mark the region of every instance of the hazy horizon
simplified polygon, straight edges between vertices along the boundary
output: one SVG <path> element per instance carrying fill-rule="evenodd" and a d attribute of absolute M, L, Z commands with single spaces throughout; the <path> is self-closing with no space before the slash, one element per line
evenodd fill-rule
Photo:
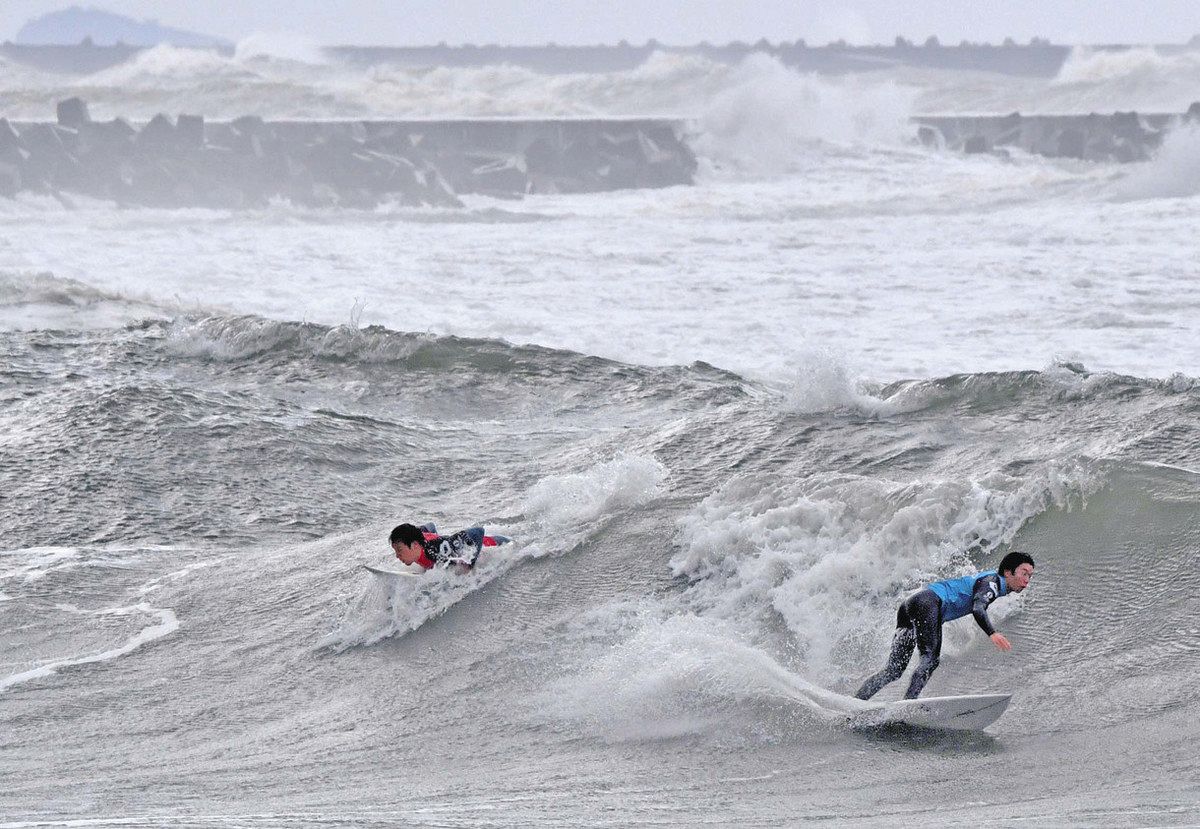
<path fill-rule="evenodd" d="M 28 20 L 76 5 L 236 41 L 257 34 L 285 34 L 308 39 L 319 45 L 367 45 L 424 46 L 437 44 L 564 45 L 615 44 L 622 40 L 637 44 L 653 39 L 671 45 L 767 40 L 774 43 L 802 39 L 815 46 L 842 39 L 853 44 L 891 44 L 897 35 L 919 43 L 934 35 L 946 46 L 968 41 L 999 43 L 1010 37 L 1023 44 L 1038 36 L 1065 45 L 1129 44 L 1134 45 L 1183 44 L 1200 32 L 1200 4 L 1175 0 L 1126 1 L 1106 4 L 1105 15 L 1096 15 L 1094 4 L 1073 0 L 1048 5 L 1019 0 L 981 16 L 977 9 L 944 0 L 925 3 L 919 8 L 896 8 L 883 0 L 860 0 L 852 3 L 814 2 L 801 9 L 777 0 L 752 5 L 721 0 L 664 0 L 651 8 L 624 0 L 600 15 L 579 0 L 556 2 L 464 0 L 456 5 L 456 17 L 448 19 L 441 4 L 425 0 L 408 3 L 402 11 L 381 0 L 348 0 L 334 9 L 316 0 L 301 0 L 287 5 L 219 0 L 199 9 L 181 0 L 116 0 L 106 3 L 72 3 L 59 0 L 10 0 L 0 11 L 0 38 L 11 40 Z"/>

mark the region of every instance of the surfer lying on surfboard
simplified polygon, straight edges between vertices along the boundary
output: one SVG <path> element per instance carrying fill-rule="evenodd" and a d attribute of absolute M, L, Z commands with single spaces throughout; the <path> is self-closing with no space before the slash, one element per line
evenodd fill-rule
<path fill-rule="evenodd" d="M 503 536 L 488 536 L 482 527 L 473 527 L 445 536 L 439 535 L 434 524 L 430 523 L 420 526 L 404 523 L 392 529 L 389 540 L 396 557 L 406 565 L 416 565 L 426 570 L 439 566 L 448 568 L 453 567 L 460 573 L 465 573 L 473 567 L 483 547 L 498 546 L 511 540 Z"/>
<path fill-rule="evenodd" d="M 972 613 L 979 626 L 998 648 L 1005 651 L 1011 650 L 1011 645 L 1005 636 L 995 631 L 987 615 L 987 607 L 1000 596 L 1023 591 L 1028 585 L 1034 570 L 1034 560 L 1026 553 L 1014 551 L 1004 556 L 996 570 L 933 583 L 911 595 L 901 604 L 897 613 L 897 627 L 886 667 L 866 680 L 854 696 L 865 701 L 903 674 L 915 648 L 920 654 L 919 664 L 912 676 L 905 699 L 917 698 L 939 663 L 943 623 Z"/>

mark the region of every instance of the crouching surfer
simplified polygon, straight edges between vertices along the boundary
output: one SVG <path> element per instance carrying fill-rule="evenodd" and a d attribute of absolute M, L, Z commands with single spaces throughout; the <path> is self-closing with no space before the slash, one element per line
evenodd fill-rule
<path fill-rule="evenodd" d="M 919 652 L 920 661 L 911 678 L 905 699 L 916 699 L 939 664 L 943 623 L 971 614 L 984 632 L 1001 651 L 1012 650 L 1009 641 L 994 629 L 987 615 L 987 608 L 996 599 L 1009 593 L 1019 593 L 1028 586 L 1034 570 L 1034 560 L 1026 553 L 1014 551 L 1004 556 L 996 570 L 933 583 L 911 595 L 900 606 L 897 613 L 897 626 L 887 663 L 883 669 L 866 680 L 854 696 L 865 701 L 902 675 L 915 649 Z"/>
<path fill-rule="evenodd" d="M 438 534 L 435 525 L 430 523 L 419 526 L 403 523 L 392 530 L 389 540 L 396 557 L 406 565 L 416 565 L 426 570 L 438 566 L 446 568 L 453 567 L 459 574 L 472 570 L 484 546 L 497 546 L 511 540 L 503 536 L 488 536 L 482 527 L 473 527 L 445 536 Z"/>

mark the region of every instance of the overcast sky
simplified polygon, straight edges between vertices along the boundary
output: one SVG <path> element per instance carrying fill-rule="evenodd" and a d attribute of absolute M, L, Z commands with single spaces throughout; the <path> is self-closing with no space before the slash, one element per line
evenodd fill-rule
<path fill-rule="evenodd" d="M 786 1 L 782 0 L 615 0 L 603 4 L 592 0 L 283 0 L 100 0 L 0 0 L 0 39 L 11 39 L 28 19 L 72 5 L 93 6 L 140 19 L 155 18 L 162 24 L 237 40 L 253 34 L 282 33 L 302 35 L 320 44 L 407 45 L 440 43 L 563 44 L 614 43 L 622 39 L 637 43 L 653 38 L 667 44 L 767 39 L 773 42 L 803 38 L 814 45 L 841 38 L 857 43 L 890 43 L 897 34 L 919 41 L 933 34 L 946 44 L 967 40 L 998 42 L 1009 35 L 1022 42 L 1039 35 L 1060 43 L 1184 43 L 1200 31 L 1200 0 L 843 0 Z"/>

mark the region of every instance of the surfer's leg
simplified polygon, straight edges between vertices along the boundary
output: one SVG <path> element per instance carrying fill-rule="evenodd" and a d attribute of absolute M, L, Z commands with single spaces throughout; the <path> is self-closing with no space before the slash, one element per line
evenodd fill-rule
<path fill-rule="evenodd" d="M 942 638 L 941 605 L 940 601 L 932 591 L 922 591 L 913 597 L 909 611 L 914 623 L 916 646 L 920 656 L 918 665 L 911 678 L 905 699 L 914 699 L 918 697 L 939 663 Z"/>
<path fill-rule="evenodd" d="M 883 669 L 870 677 L 865 681 L 855 695 L 859 699 L 866 700 L 872 697 L 883 687 L 899 678 L 903 673 L 912 655 L 916 642 L 916 636 L 905 610 L 905 606 L 901 605 L 897 615 L 897 625 L 887 663 Z"/>

